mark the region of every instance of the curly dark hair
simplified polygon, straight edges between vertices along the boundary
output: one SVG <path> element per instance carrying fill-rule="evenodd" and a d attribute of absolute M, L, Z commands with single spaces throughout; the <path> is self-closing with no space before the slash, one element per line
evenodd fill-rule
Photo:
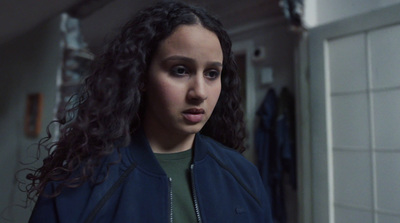
<path fill-rule="evenodd" d="M 105 51 L 94 60 L 91 73 L 86 79 L 77 101 L 65 114 L 62 118 L 54 121 L 60 125 L 60 138 L 51 144 L 50 123 L 47 129 L 47 136 L 38 142 L 38 151 L 45 150 L 48 156 L 43 160 L 43 165 L 26 176 L 30 182 L 26 187 L 28 199 L 34 200 L 38 195 L 42 193 L 47 183 L 53 181 L 60 181 L 59 186 L 51 196 L 57 196 L 64 187 L 73 188 L 81 185 L 88 180 L 93 180 L 94 171 L 104 157 L 129 144 L 132 135 L 139 127 L 143 111 L 143 95 L 140 88 L 143 83 L 152 58 L 156 51 L 160 42 L 165 39 L 180 25 L 186 25 L 199 24 L 216 34 L 220 42 L 223 53 L 222 89 L 219 99 L 212 115 L 200 132 L 240 152 L 244 151 L 245 128 L 241 106 L 240 87 L 240 80 L 231 47 L 230 38 L 218 20 L 203 9 L 178 2 L 167 1 L 156 4 L 152 7 L 142 10 L 125 25 L 118 36 L 108 44 Z"/>

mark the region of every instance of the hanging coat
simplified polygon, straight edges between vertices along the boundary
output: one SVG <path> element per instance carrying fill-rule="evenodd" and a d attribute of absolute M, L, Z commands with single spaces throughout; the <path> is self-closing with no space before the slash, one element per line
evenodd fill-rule
<path fill-rule="evenodd" d="M 294 104 L 294 100 L 287 88 L 283 88 L 279 96 L 278 105 L 278 113 L 277 115 L 276 126 L 277 146 L 281 156 L 280 158 L 282 161 L 282 171 L 288 174 L 290 182 L 289 182 L 293 189 L 297 188 L 296 181 L 296 162 L 295 139 L 295 134 L 294 119 L 295 113 Z"/>
<path fill-rule="evenodd" d="M 276 213 L 274 213 L 276 207 L 274 207 L 274 194 L 271 190 L 271 182 L 273 177 L 271 175 L 273 167 L 275 166 L 270 163 L 271 149 L 276 147 L 275 127 L 276 109 L 277 97 L 275 91 L 271 88 L 267 93 L 267 94 L 263 102 L 257 112 L 257 116 L 259 116 L 259 125 L 256 131 L 255 138 L 255 144 L 257 153 L 258 161 L 258 168 L 266 190 L 269 198 L 271 199 L 272 218 L 276 220 Z"/>
<path fill-rule="evenodd" d="M 271 205 L 273 218 L 275 222 L 282 223 L 286 223 L 287 219 L 285 206 L 284 185 L 284 174 L 287 173 L 290 178 L 290 183 L 295 190 L 296 186 L 296 160 L 294 144 L 294 130 L 293 126 L 294 120 L 294 110 L 293 101 L 288 89 L 283 88 L 278 99 L 274 89 L 269 90 L 263 102 L 257 112 L 259 119 L 259 125 L 256 134 L 256 147 L 258 158 L 258 167 L 263 181 L 271 199 Z"/>

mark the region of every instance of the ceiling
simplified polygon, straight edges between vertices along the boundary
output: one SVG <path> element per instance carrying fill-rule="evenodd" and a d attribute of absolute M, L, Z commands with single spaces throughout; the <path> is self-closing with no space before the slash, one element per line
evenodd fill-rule
<path fill-rule="evenodd" d="M 57 0 L 0 0 L 0 44 L 4 43 L 14 38 L 27 32 L 41 24 L 63 12 L 67 11 L 81 18 L 81 26 L 85 41 L 88 43 L 90 48 L 95 49 L 102 45 L 105 37 L 113 35 L 123 23 L 127 21 L 135 12 L 143 8 L 156 2 L 156 0 L 72 0 L 65 1 Z M 192 3 L 204 7 L 214 14 L 220 19 L 227 29 L 233 29 L 254 22 L 282 17 L 282 11 L 279 6 L 279 0 L 183 0 L 186 2 Z"/>

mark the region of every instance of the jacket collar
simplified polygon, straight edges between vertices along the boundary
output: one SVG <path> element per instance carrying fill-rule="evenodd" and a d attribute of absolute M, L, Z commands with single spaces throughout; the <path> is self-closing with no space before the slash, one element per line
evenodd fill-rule
<path fill-rule="evenodd" d="M 166 175 L 164 171 L 158 162 L 152 150 L 145 134 L 143 128 L 139 128 L 132 136 L 131 143 L 129 147 L 129 151 L 131 161 L 135 163 L 138 166 L 152 173 L 160 175 Z M 208 149 L 205 137 L 198 133 L 197 133 L 195 137 L 194 144 L 194 158 L 193 156 L 194 163 L 198 162 L 206 156 Z"/>

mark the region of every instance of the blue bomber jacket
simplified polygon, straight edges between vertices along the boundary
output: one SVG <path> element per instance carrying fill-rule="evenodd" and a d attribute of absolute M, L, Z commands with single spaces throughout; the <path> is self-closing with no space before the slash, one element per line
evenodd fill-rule
<path fill-rule="evenodd" d="M 109 167 L 109 175 L 103 183 L 93 184 L 88 182 L 77 188 L 64 189 L 60 195 L 54 198 L 49 198 L 40 195 L 31 216 L 29 223 L 87 223 L 91 222 L 102 223 L 123 223 L 127 222 L 142 223 L 166 223 L 171 222 L 172 211 L 170 196 L 171 186 L 167 176 L 157 161 L 142 131 L 138 131 L 132 138 L 132 142 L 129 146 L 119 149 L 121 156 L 120 162 Z M 191 167 L 192 188 L 194 204 L 198 222 L 209 223 L 219 223 L 223 222 L 232 223 L 272 223 L 269 202 L 257 169 L 240 154 L 205 136 L 197 134 L 195 139 L 193 163 Z M 99 173 L 103 175 L 106 171 L 106 163 L 120 159 L 117 151 L 105 159 L 105 163 Z M 44 193 L 51 194 L 57 186 L 57 182 L 50 182 L 46 187 Z"/>

